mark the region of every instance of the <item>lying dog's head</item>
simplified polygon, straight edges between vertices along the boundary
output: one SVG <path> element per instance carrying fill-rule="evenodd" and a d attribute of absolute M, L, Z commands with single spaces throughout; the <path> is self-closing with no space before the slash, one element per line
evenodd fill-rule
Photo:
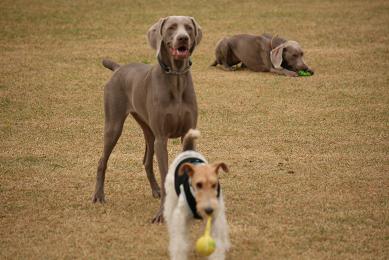
<path fill-rule="evenodd" d="M 162 18 L 148 30 L 148 40 L 151 47 L 157 51 L 157 57 L 163 47 L 169 54 L 169 55 L 175 59 L 186 59 L 191 55 L 195 47 L 200 43 L 202 36 L 201 28 L 195 20 L 194 18 L 186 16 L 167 16 L 169 17 Z"/>
<path fill-rule="evenodd" d="M 219 172 L 221 168 L 224 172 L 228 172 L 228 168 L 226 164 L 222 163 L 206 164 L 196 165 L 189 163 L 184 163 L 179 169 L 179 175 L 188 174 L 190 178 L 191 187 L 194 192 L 196 203 L 196 207 L 197 211 L 202 217 L 211 216 L 218 212 L 218 207 L 219 205 L 217 196 L 219 183 L 218 178 Z"/>
<path fill-rule="evenodd" d="M 313 75 L 314 71 L 310 67 L 305 64 L 303 57 L 304 53 L 299 43 L 295 41 L 286 41 L 272 50 L 270 54 L 271 61 L 273 65 L 276 69 L 283 68 L 293 71 L 297 72 L 300 70 L 310 71 Z"/>

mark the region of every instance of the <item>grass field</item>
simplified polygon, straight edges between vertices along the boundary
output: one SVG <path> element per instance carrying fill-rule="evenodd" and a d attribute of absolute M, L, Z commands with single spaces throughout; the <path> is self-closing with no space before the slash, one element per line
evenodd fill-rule
<path fill-rule="evenodd" d="M 211 161 L 225 161 L 230 167 L 230 173 L 223 175 L 221 181 L 225 195 L 232 247 L 227 259 L 389 259 L 389 2 L 384 0 L 370 1 L 303 0 L 299 1 L 111 1 L 17 1 L 1 0 L 0 6 L 0 259 L 168 259 L 166 225 L 151 225 L 150 221 L 160 202 L 152 197 L 142 164 L 144 148 L 142 131 L 132 119 L 127 120 L 123 134 L 109 162 L 106 184 L 107 204 L 95 205 L 91 203 L 97 165 L 102 148 L 103 124 L 103 86 L 112 73 L 101 65 L 101 58 L 109 57 L 121 63 L 138 62 L 155 63 L 155 53 L 147 44 L 145 34 L 150 25 L 166 15 L 189 15 L 195 17 L 203 29 L 203 41 L 194 53 L 192 73 L 199 102 L 199 129 L 203 132 L 197 148 Z M 245 70 L 228 72 L 208 66 L 213 60 L 214 47 L 219 37 L 240 33 L 260 34 L 266 31 L 299 41 L 305 50 L 307 63 L 315 69 L 316 75 L 306 78 L 290 78 Z M 172 140 L 168 145 L 170 161 L 181 149 L 179 140 Z M 197 222 L 192 230 L 194 240 L 201 232 L 201 225 Z M 201 259 L 192 252 L 192 259 Z"/>

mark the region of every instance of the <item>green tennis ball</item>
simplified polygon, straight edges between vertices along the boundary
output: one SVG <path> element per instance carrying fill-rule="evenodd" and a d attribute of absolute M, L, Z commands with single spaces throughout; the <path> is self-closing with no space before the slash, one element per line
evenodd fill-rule
<path fill-rule="evenodd" d="M 298 75 L 301 76 L 312 76 L 312 75 L 309 71 L 301 70 L 299 72 L 298 70 Z"/>

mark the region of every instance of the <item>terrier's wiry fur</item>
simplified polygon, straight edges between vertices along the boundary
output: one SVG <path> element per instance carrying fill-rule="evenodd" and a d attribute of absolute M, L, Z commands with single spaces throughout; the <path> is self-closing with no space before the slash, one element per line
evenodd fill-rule
<path fill-rule="evenodd" d="M 189 249 L 188 232 L 188 228 L 189 220 L 194 218 L 194 214 L 188 203 L 186 193 L 182 184 L 179 187 L 179 195 L 177 195 L 176 182 L 175 178 L 188 174 L 186 182 L 189 183 L 190 191 L 195 200 L 197 214 L 203 218 L 212 217 L 212 229 L 211 234 L 216 242 L 216 250 L 208 259 L 224 259 L 226 251 L 230 245 L 228 235 L 228 225 L 226 220 L 223 196 L 219 186 L 218 176 L 220 171 L 229 172 L 225 163 L 217 163 L 209 164 L 201 154 L 195 151 L 194 140 L 199 137 L 199 131 L 190 129 L 183 139 L 183 152 L 178 155 L 170 166 L 165 184 L 166 194 L 166 198 L 164 206 L 164 218 L 167 223 L 170 238 L 169 249 L 171 259 L 183 260 L 187 259 Z M 188 162 L 186 161 L 194 159 L 203 163 L 197 164 Z"/>

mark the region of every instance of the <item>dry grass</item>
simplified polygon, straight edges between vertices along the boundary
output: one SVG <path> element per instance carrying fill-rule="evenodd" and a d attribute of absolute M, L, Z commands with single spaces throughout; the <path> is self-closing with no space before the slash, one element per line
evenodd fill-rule
<path fill-rule="evenodd" d="M 148 223 L 158 206 L 158 201 L 152 198 L 141 162 L 144 146 L 141 131 L 133 120 L 128 120 L 123 134 L 110 160 L 106 185 L 107 205 L 94 205 L 89 202 L 94 186 L 95 171 L 102 147 L 103 112 L 101 88 L 111 73 L 100 65 L 101 58 L 108 56 L 120 62 L 155 62 L 154 53 L 146 44 L 145 33 L 149 26 L 160 17 L 172 14 L 194 15 L 204 30 L 203 42 L 194 55 L 193 75 L 200 108 L 199 128 L 203 133 L 198 148 L 212 161 L 223 160 L 230 165 L 231 173 L 222 177 L 233 246 L 228 259 L 389 259 L 389 161 L 389 120 L 388 62 L 389 58 L 389 4 L 386 0 L 376 1 L 270 1 L 193 1 L 189 3 L 177 1 L 16 1 L 2 0 L 0 4 L 0 138 L 0 258 L 38 259 L 57 258 L 167 259 L 167 233 L 164 227 Z M 274 33 L 300 41 L 305 48 L 308 63 L 317 70 L 315 76 L 307 78 L 290 78 L 246 71 L 227 72 L 207 66 L 212 62 L 214 45 L 221 36 L 242 32 L 259 34 L 265 31 Z M 169 155 L 172 159 L 180 148 L 178 140 L 169 143 Z M 201 229 L 197 223 L 193 231 L 198 235 Z"/>

